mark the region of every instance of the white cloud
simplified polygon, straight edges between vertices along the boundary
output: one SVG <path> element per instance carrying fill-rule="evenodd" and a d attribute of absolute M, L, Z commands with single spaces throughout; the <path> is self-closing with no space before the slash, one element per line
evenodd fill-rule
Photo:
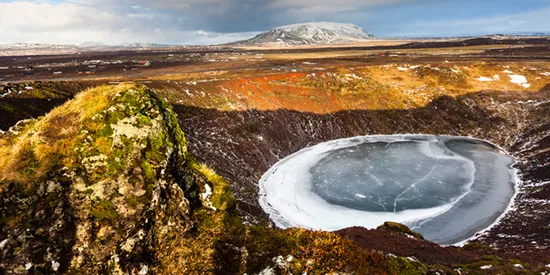
<path fill-rule="evenodd" d="M 136 12 L 119 14 L 99 9 L 92 5 L 83 4 L 87 0 L 82 0 L 78 3 L 64 3 L 56 4 L 41 2 L 20 1 L 7 3 L 0 1 L 0 42 L 11 42 L 58 43 L 81 43 L 87 41 L 103 42 L 113 44 L 139 42 L 177 44 L 211 44 L 224 43 L 242 39 L 246 39 L 256 34 L 247 32 L 241 33 L 229 33 L 225 34 L 213 32 L 186 30 L 182 30 L 178 24 L 178 19 L 169 16 L 163 17 L 161 13 L 150 12 L 140 13 Z"/>
<path fill-rule="evenodd" d="M 323 13 L 358 10 L 363 9 L 409 1 L 410 0 L 276 0 L 267 5 L 271 8 L 290 9 L 299 9 L 303 10 Z"/>
<path fill-rule="evenodd" d="M 57 5 L 41 2 L 18 1 L 9 3 L 4 2 L 0 3 L 0 29 L 6 32 L 14 30 L 22 32 L 40 32 L 46 30 L 53 31 L 65 29 L 69 27 L 75 28 L 98 29 L 102 29 L 114 23 L 119 20 L 116 16 L 94 8 L 67 3 L 62 3 Z"/>
<path fill-rule="evenodd" d="M 502 33 L 525 32 L 550 32 L 550 7 L 540 9 L 512 14 L 460 20 L 428 21 L 422 21 L 412 22 L 406 26 L 406 30 L 398 35 L 418 36 L 425 35 L 430 35 L 435 33 L 451 35 L 468 35 L 487 34 Z"/>

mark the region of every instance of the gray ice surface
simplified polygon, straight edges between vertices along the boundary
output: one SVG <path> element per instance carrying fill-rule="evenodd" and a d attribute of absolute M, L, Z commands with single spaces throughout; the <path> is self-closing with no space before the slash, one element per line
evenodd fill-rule
<path fill-rule="evenodd" d="M 312 166 L 303 168 L 310 173 L 310 191 L 332 205 L 367 212 L 386 213 L 399 213 L 406 210 L 442 208 L 446 210 L 431 217 L 405 221 L 412 229 L 422 234 L 429 240 L 442 244 L 452 244 L 471 237 L 474 233 L 488 227 L 506 210 L 515 192 L 515 170 L 511 167 L 515 160 L 492 144 L 479 140 L 461 137 L 412 135 L 408 136 L 373 136 L 361 142 L 351 142 L 349 147 L 340 147 L 327 152 Z"/>

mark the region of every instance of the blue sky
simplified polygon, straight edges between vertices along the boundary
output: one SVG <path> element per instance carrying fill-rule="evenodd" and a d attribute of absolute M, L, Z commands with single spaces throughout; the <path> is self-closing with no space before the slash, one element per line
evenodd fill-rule
<path fill-rule="evenodd" d="M 138 42 L 148 42 L 174 44 L 212 44 L 244 39 L 271 28 L 287 24 L 315 21 L 330 21 L 356 24 L 380 37 L 456 36 L 527 32 L 550 32 L 550 0 L 497 1 L 493 0 L 478 1 L 470 0 L 455 1 L 450 0 L 225 0 L 29 0 L 0 0 L 0 43 L 26 42 L 49 43 L 80 43 L 88 41 L 102 42 L 112 44 Z"/>
<path fill-rule="evenodd" d="M 550 7 L 550 1 L 538 0 L 508 1 L 487 0 L 481 1 L 477 0 L 465 0 L 459 1 L 443 0 L 441 1 L 413 1 L 374 9 L 371 17 L 362 22 L 366 26 L 372 26 L 371 30 L 381 35 L 392 36 L 410 35 L 445 36 L 489 34 L 500 32 L 519 32 L 550 31 L 547 21 L 541 21 L 542 18 L 530 18 L 525 14 L 546 10 Z M 468 21 L 472 23 L 467 25 Z"/>

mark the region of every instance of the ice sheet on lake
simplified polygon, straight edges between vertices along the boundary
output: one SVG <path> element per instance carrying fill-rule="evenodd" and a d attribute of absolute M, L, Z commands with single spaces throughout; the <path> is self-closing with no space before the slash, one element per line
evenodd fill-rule
<path fill-rule="evenodd" d="M 451 137 L 405 135 L 401 136 L 371 136 L 332 141 L 304 149 L 284 159 L 271 168 L 260 180 L 260 204 L 279 227 L 300 227 L 324 230 L 336 230 L 353 226 L 374 228 L 386 221 L 393 221 L 407 224 L 430 239 L 440 243 L 453 243 L 467 238 L 492 223 L 506 208 L 515 191 L 512 165 L 513 159 L 491 144 L 479 140 Z"/>

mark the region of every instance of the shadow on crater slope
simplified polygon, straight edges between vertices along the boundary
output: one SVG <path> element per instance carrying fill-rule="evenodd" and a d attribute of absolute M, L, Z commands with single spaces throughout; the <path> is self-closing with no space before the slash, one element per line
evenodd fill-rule
<path fill-rule="evenodd" d="M 550 241 L 546 237 L 550 215 L 548 200 L 550 196 L 550 185 L 543 183 L 549 180 L 550 168 L 547 164 L 550 160 L 550 108 L 547 99 L 550 94 L 550 85 L 536 93 L 498 92 L 479 92 L 453 98 L 446 96 L 440 97 L 424 107 L 406 110 L 365 110 L 343 111 L 325 115 L 284 110 L 268 111 L 221 111 L 174 104 L 174 108 L 180 118 L 182 127 L 190 141 L 190 150 L 231 182 L 241 213 L 248 222 L 255 224 L 268 224 L 269 220 L 258 205 L 258 181 L 264 172 L 279 160 L 305 147 L 330 140 L 361 135 L 415 133 L 442 135 L 469 136 L 488 140 L 504 147 L 520 160 L 517 165 L 521 173 L 521 193 L 515 201 L 516 209 L 507 214 L 500 223 L 489 232 L 479 238 L 482 243 L 491 244 L 496 248 L 513 254 L 519 251 L 527 252 L 528 258 L 546 259 L 550 248 Z"/>

